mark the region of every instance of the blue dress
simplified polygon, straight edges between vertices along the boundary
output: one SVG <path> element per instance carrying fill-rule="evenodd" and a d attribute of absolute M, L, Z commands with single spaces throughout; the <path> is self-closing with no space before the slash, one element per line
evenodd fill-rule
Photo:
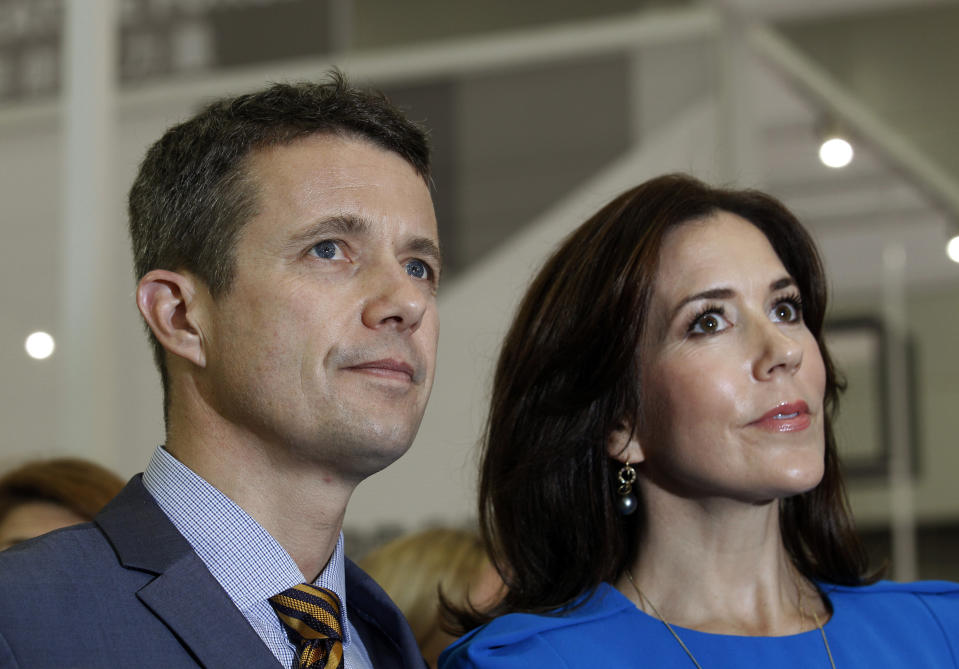
<path fill-rule="evenodd" d="M 509 614 L 467 634 L 442 653 L 439 669 L 617 668 L 694 668 L 692 662 L 661 621 L 644 613 L 612 586 L 602 583 L 581 605 L 558 615 Z M 959 668 L 959 584 L 932 581 L 901 584 L 885 581 L 870 586 L 852 587 L 819 584 L 835 611 L 824 627 L 837 669 L 920 668 Z M 756 637 L 713 634 L 672 626 L 704 669 L 742 669 L 746 667 L 774 667 L 778 669 L 830 668 L 829 659 L 819 630 L 779 637 Z"/>

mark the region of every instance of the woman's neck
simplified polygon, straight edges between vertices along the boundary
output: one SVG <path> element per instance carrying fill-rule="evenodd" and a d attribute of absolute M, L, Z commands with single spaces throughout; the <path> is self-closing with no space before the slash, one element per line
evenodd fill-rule
<path fill-rule="evenodd" d="M 763 504 L 747 504 L 726 500 L 690 500 L 653 494 L 645 498 L 646 520 L 637 559 L 630 572 L 633 580 L 648 601 L 642 599 L 624 574 L 615 585 L 648 614 L 666 619 L 670 624 L 706 632 L 753 636 L 776 636 L 800 633 L 816 627 L 816 619 L 824 623 L 828 613 L 814 586 L 799 574 L 781 541 L 778 500 Z"/>

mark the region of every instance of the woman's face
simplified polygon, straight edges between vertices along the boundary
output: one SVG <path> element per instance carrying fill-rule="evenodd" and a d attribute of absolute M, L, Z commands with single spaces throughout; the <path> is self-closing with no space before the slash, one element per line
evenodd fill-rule
<path fill-rule="evenodd" d="M 640 347 L 642 398 L 641 423 L 636 434 L 644 459 L 640 468 L 641 486 L 655 485 L 686 497 L 721 497 L 757 503 L 793 495 L 813 488 L 822 478 L 824 463 L 823 399 L 826 373 L 817 343 L 803 321 L 798 289 L 763 233 L 746 220 L 724 211 L 707 219 L 690 222 L 670 231 L 664 239 L 646 328 Z"/>

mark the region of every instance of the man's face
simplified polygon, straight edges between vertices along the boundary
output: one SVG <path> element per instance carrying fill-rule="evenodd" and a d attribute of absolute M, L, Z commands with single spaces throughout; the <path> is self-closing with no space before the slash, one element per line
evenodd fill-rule
<path fill-rule="evenodd" d="M 240 438 L 276 457 L 317 464 L 356 481 L 388 465 L 406 451 L 416 434 L 432 386 L 438 333 L 436 294 L 440 263 L 435 215 L 427 184 L 403 158 L 365 141 L 316 134 L 287 145 L 257 151 L 247 164 L 256 190 L 257 211 L 243 229 L 237 243 L 235 279 L 227 294 L 211 302 L 205 336 L 206 367 L 200 388 L 211 408 L 225 418 L 233 439 Z"/>

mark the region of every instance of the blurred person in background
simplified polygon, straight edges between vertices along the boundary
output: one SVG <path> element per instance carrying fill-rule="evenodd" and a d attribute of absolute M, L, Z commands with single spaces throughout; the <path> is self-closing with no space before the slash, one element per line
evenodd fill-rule
<path fill-rule="evenodd" d="M 0 550 L 57 529 L 89 521 L 123 488 L 125 482 L 117 475 L 96 463 L 76 458 L 59 458 L 28 462 L 0 476 Z"/>
<path fill-rule="evenodd" d="M 367 554 L 359 563 L 386 591 L 403 612 L 410 624 L 422 652 L 430 667 L 435 669 L 440 653 L 457 638 L 444 629 L 440 609 L 440 594 L 450 603 L 458 607 L 472 606 L 480 609 L 492 603 L 501 593 L 502 582 L 489 561 L 477 532 L 462 529 L 432 528 L 395 539 Z"/>

